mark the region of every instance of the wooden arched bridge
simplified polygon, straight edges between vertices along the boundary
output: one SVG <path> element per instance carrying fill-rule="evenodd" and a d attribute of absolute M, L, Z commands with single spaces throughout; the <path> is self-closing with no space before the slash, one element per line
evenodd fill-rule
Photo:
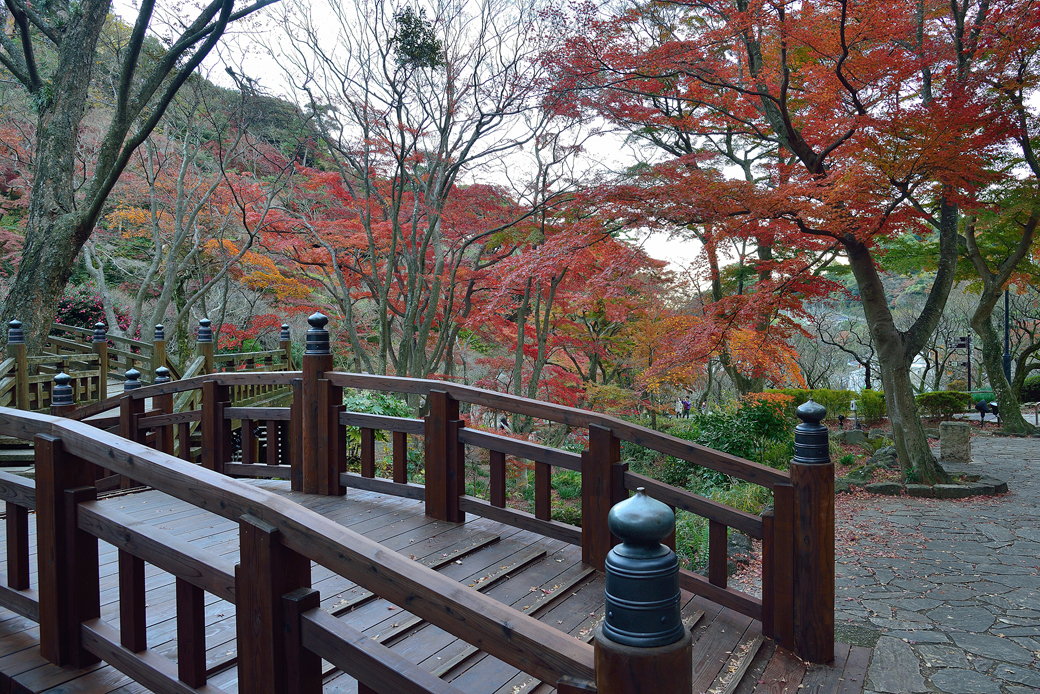
<path fill-rule="evenodd" d="M 34 442 L 35 481 L 0 472 L 0 499 L 6 502 L 6 572 L 0 592 L 0 692 L 226 692 L 255 693 L 378 692 L 665 692 L 673 680 L 667 669 L 636 685 L 608 679 L 590 641 L 604 610 L 602 569 L 614 540 L 607 526 L 607 511 L 637 486 L 668 505 L 709 519 L 708 577 L 681 570 L 683 621 L 694 634 L 692 676 L 694 692 L 861 692 L 870 650 L 834 643 L 833 467 L 793 465 L 789 474 L 708 449 L 609 416 L 444 382 L 334 372 L 323 320 L 314 319 L 300 370 L 211 372 L 138 387 L 83 407 L 70 406 L 72 386 L 64 376 L 37 390 L 35 404 L 49 403 L 51 414 L 0 406 L 0 435 Z M 620 458 L 623 440 L 772 489 L 774 508 L 758 517 L 630 472 Z M 577 454 L 465 426 L 460 405 L 528 416 L 588 432 L 588 448 Z M 727 585 L 727 535 L 731 527 L 763 542 L 760 596 Z M 420 420 L 348 412 L 342 403 L 345 388 L 409 394 L 425 400 L 429 414 Z M 551 519 L 551 480 L 560 469 L 581 473 L 581 527 Z M 507 457 L 534 463 L 534 513 L 507 505 Z M 487 450 L 488 492 L 484 497 L 466 492 L 467 455 Z M 361 471 L 347 472 L 347 426 L 360 428 Z M 380 477 L 376 441 L 378 431 L 390 433 L 392 462 Z M 99 482 L 117 475 L 133 488 L 99 498 Z M 288 407 L 256 403 L 278 388 L 287 395 Z M 421 440 L 424 461 L 409 467 L 408 446 Z M 232 460 L 232 431 L 241 422 L 241 460 Z M 258 436 L 269 442 L 261 459 Z M 274 440 L 288 442 L 280 455 Z"/>

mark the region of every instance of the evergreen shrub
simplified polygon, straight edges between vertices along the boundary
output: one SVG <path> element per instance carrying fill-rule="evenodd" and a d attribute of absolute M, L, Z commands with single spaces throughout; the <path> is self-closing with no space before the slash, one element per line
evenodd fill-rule
<path fill-rule="evenodd" d="M 931 416 L 949 419 L 952 415 L 965 411 L 971 403 L 971 397 L 969 393 L 953 391 L 933 391 L 916 396 L 917 403 Z"/>

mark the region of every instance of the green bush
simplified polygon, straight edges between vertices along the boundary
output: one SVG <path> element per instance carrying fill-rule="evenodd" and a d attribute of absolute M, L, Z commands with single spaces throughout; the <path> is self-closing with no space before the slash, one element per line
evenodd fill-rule
<path fill-rule="evenodd" d="M 830 418 L 836 418 L 838 414 L 849 414 L 851 402 L 855 397 L 855 392 L 848 390 L 818 389 L 789 389 L 771 389 L 764 392 L 784 394 L 791 397 L 790 414 L 793 418 L 798 406 L 811 399 L 825 407 Z"/>
<path fill-rule="evenodd" d="M 971 402 L 971 397 L 969 393 L 950 391 L 933 391 L 916 396 L 917 403 L 927 413 L 932 416 L 947 419 L 951 418 L 953 414 L 964 412 L 969 406 Z"/>
<path fill-rule="evenodd" d="M 787 415 L 787 398 L 776 394 L 761 394 L 747 397 L 737 405 L 701 413 L 693 413 L 689 420 L 684 420 L 672 427 L 671 435 L 733 455 L 779 468 L 786 467 L 793 452 L 793 420 Z M 732 481 L 727 475 L 691 462 L 668 456 L 661 469 L 661 480 L 671 485 L 702 490 L 718 488 L 728 489 Z"/>
<path fill-rule="evenodd" d="M 887 415 L 887 408 L 883 392 L 876 391 L 868 389 L 864 389 L 860 393 L 858 400 L 859 404 L 859 415 L 861 419 L 867 422 L 872 422 L 877 421 L 883 418 Z"/>
<path fill-rule="evenodd" d="M 1040 401 L 1040 374 L 1029 376 L 1025 379 L 1020 391 L 1020 402 L 1035 402 Z"/>

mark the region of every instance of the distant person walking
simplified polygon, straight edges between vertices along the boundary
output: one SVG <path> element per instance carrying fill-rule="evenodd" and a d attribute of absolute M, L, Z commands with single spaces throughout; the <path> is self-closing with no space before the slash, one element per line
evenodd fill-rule
<path fill-rule="evenodd" d="M 689 397 L 682 398 L 683 418 L 688 419 L 690 414 L 691 402 Z"/>
<path fill-rule="evenodd" d="M 682 398 L 677 398 L 675 405 L 675 416 L 677 419 L 682 417 L 683 413 L 683 402 Z"/>

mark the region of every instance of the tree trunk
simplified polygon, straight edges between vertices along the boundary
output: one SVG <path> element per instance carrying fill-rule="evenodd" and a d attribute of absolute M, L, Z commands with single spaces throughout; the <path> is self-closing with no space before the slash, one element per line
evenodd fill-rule
<path fill-rule="evenodd" d="M 983 364 L 998 404 L 1001 422 L 1005 432 L 1031 434 L 1037 430 L 1023 418 L 1019 404 L 1005 376 L 1003 369 L 1002 346 L 998 335 L 992 324 L 992 316 L 990 312 L 980 315 L 981 304 L 972 317 L 971 326 L 982 342 Z"/>

